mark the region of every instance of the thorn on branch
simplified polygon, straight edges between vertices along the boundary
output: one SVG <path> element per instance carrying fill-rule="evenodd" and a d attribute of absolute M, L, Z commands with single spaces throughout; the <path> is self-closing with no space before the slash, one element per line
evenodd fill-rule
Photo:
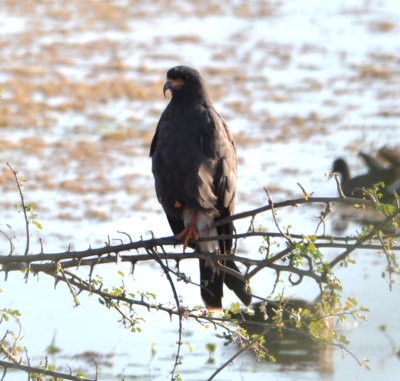
<path fill-rule="evenodd" d="M 312 195 L 314 193 L 312 192 L 311 194 L 307 192 L 303 186 L 299 183 L 296 184 L 300 187 L 301 191 L 302 189 L 303 195 L 304 195 L 306 200 L 308 201 Z"/>
<path fill-rule="evenodd" d="M 90 266 L 89 275 L 89 287 L 91 290 L 92 278 L 94 267 L 94 265 L 92 265 Z"/>
<path fill-rule="evenodd" d="M 131 261 L 130 274 L 131 275 L 135 274 L 134 273 L 136 262 L 137 261 Z"/>
<path fill-rule="evenodd" d="M 254 224 L 255 216 L 254 214 L 251 218 L 247 232 L 254 232 L 255 230 Z"/>
<path fill-rule="evenodd" d="M 117 233 L 127 236 L 130 243 L 134 242 L 133 241 L 132 238 L 127 232 L 117 231 Z"/>

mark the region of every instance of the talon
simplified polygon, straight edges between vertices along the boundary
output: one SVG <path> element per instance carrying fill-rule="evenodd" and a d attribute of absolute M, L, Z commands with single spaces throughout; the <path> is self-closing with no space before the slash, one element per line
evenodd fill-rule
<path fill-rule="evenodd" d="M 185 250 L 188 246 L 190 240 L 193 239 L 197 241 L 199 238 L 199 236 L 196 227 L 189 226 L 191 227 L 186 228 L 180 233 L 179 233 L 177 237 L 180 241 L 184 239 L 184 240 L 183 246 Z"/>
<path fill-rule="evenodd" d="M 190 240 L 192 239 L 196 241 L 199 239 L 199 235 L 197 231 L 197 213 L 198 212 L 194 211 L 191 217 L 189 225 L 181 232 L 177 235 L 177 239 L 181 241 L 182 240 L 184 240 L 183 246 L 185 250 L 187 248 Z"/>

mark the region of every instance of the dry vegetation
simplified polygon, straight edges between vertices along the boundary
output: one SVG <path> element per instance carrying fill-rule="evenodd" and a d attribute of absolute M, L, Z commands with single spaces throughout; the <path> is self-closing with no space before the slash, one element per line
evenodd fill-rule
<path fill-rule="evenodd" d="M 0 86 L 5 92 L 0 100 L 0 157 L 3 162 L 9 162 L 29 179 L 30 189 L 43 190 L 56 193 L 62 191 L 61 204 L 78 194 L 99 197 L 121 191 L 129 194 L 134 191 L 135 198 L 127 208 L 146 208 L 146 201 L 152 196 L 143 182 L 151 185 L 151 176 L 133 168 L 131 174 L 112 175 L 115 170 L 146 155 L 154 127 L 165 102 L 161 92 L 165 70 L 181 60 L 180 50 L 189 46 L 203 48 L 210 52 L 210 63 L 201 68 L 208 79 L 213 96 L 227 120 L 244 119 L 253 127 L 236 131 L 239 148 L 246 150 L 264 143 L 306 141 L 316 135 L 326 135 L 331 127 L 341 122 L 346 114 L 360 106 L 351 101 L 341 101 L 346 96 L 355 96 L 366 89 L 376 88 L 377 100 L 386 100 L 398 95 L 399 59 L 395 54 L 373 52 L 362 64 L 354 65 L 348 62 L 346 51 L 337 52 L 339 61 L 345 70 L 340 74 L 316 76 L 323 68 L 324 59 L 329 53 L 329 47 L 306 42 L 299 47 L 295 44 L 275 42 L 267 36 L 258 39 L 250 46 L 246 30 L 238 28 L 225 42 L 218 44 L 208 41 L 206 36 L 195 30 L 182 30 L 168 34 L 166 30 L 140 37 L 144 27 L 157 29 L 157 17 L 170 17 L 185 21 L 189 16 L 205 20 L 209 17 L 230 16 L 239 20 L 265 20 L 268 26 L 279 19 L 282 1 L 237 1 L 233 6 L 217 1 L 172 3 L 164 0 L 150 2 L 111 0 L 106 2 L 92 1 L 3 0 L 1 8 L 10 25 L 0 43 L 2 63 Z M 96 208 L 96 204 L 83 202 L 57 214 L 61 218 L 87 218 L 104 219 L 112 216 Z M 398 24 L 380 17 L 364 24 L 369 33 L 387 34 L 396 33 Z M 292 82 L 275 83 L 271 70 L 279 74 L 294 66 L 300 75 Z M 298 108 L 291 109 L 291 104 L 298 104 L 308 97 L 324 108 L 324 113 L 318 107 L 304 113 Z M 0 167 L 0 184 L 2 191 L 12 191 L 14 185 L 6 168 Z M 382 118 L 399 117 L 400 109 L 382 105 L 376 115 Z M 361 17 L 371 13 L 367 4 L 362 8 L 345 8 L 341 14 Z M 109 205 L 109 213 L 117 211 L 115 196 L 101 202 Z M 274 111 L 274 105 L 286 106 L 285 111 Z M 308 55 L 315 55 L 323 60 L 307 60 Z M 276 184 L 270 184 L 272 188 L 287 192 Z M 262 101 L 266 107 L 253 107 Z M 172 43 L 176 52 L 167 48 Z"/>

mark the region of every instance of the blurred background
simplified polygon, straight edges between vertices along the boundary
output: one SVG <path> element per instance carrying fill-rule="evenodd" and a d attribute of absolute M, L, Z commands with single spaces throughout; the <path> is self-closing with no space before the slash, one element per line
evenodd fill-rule
<path fill-rule="evenodd" d="M 0 228 L 15 237 L 16 250 L 24 248 L 24 222 L 14 206 L 19 202 L 17 189 L 7 162 L 27 180 L 24 191 L 28 202 L 34 204 L 42 230 L 32 228 L 31 253 L 40 252 L 39 237 L 43 241 L 45 252 L 66 250 L 69 244 L 79 251 L 120 237 L 118 231 L 127 232 L 134 238 L 171 235 L 153 189 L 149 147 L 159 117 L 167 102 L 162 93 L 166 70 L 182 63 L 197 68 L 205 77 L 217 109 L 228 123 L 236 139 L 239 162 L 237 212 L 264 205 L 267 201 L 263 188 L 268 187 L 274 202 L 303 195 L 298 183 L 315 196 L 336 196 L 336 184 L 326 176 L 337 157 L 345 157 L 354 175 L 366 170 L 357 153 L 362 150 L 373 155 L 384 145 L 400 146 L 400 8 L 396 0 L 263 0 L 199 1 L 69 0 L 2 0 L 0 6 L 0 89 L 4 90 L 0 99 Z M 33 355 L 40 355 L 54 337 L 65 355 L 92 350 L 113 355 L 113 364 L 103 371 L 111 381 L 120 373 L 141 379 L 167 379 L 173 363 L 177 324 L 147 312 L 142 334 L 132 333 L 117 324 L 117 316 L 89 298 L 76 310 L 67 289 L 54 289 L 52 281 L 43 276 L 24 282 L 24 274 L 9 274 L 9 279 L 1 282 L 3 306 L 21 309 L 26 343 Z M 359 298 L 371 311 L 369 323 L 348 332 L 354 354 L 371 358 L 370 372 L 360 368 L 352 358 L 337 351 L 330 354 L 329 366 L 322 367 L 315 362 L 287 364 L 256 363 L 249 355 L 241 356 L 219 379 L 263 379 L 271 373 L 275 380 L 322 379 L 330 380 L 349 379 L 376 380 L 377 374 L 389 381 L 397 379 L 400 363 L 390 342 L 399 347 L 400 337 L 399 286 L 389 292 L 386 281 L 379 276 L 386 262 L 375 252 L 360 259 L 351 275 L 343 271 L 346 293 Z M 181 374 L 185 380 L 206 379 L 217 366 L 209 363 L 204 340 L 217 344 L 216 364 L 221 364 L 235 349 L 224 348 L 212 329 L 207 331 L 187 322 L 186 333 L 194 351 L 185 351 Z M 312 210 L 279 215 L 283 223 L 303 233 L 314 232 L 318 211 Z M 144 265 L 135 273 L 132 288 L 149 290 L 148 280 L 161 271 L 150 265 Z M 184 286 L 179 290 L 188 305 L 201 304 L 197 289 Z M 245 253 L 257 252 L 258 242 L 242 242 L 238 246 Z M 168 289 L 152 282 L 151 286 L 159 296 L 171 300 Z M 314 297 L 316 290 L 305 287 L 304 291 L 289 290 L 290 295 Z M 253 281 L 255 287 L 274 280 L 273 275 Z M 112 279 L 119 268 L 115 266 L 103 271 Z M 186 270 L 196 276 L 198 264 L 192 263 Z M 385 334 L 378 328 L 382 325 L 389 327 Z M 227 294 L 227 304 L 236 299 Z M 59 366 L 71 360 L 59 360 Z"/>

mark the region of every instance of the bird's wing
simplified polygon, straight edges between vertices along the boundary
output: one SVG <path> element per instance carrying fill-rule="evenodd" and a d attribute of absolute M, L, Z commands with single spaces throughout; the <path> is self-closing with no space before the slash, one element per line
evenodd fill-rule
<path fill-rule="evenodd" d="M 176 200 L 186 207 L 205 211 L 211 215 L 215 216 L 233 212 L 236 186 L 236 155 L 232 136 L 222 118 L 216 113 L 212 107 L 204 108 L 194 116 L 173 115 L 170 110 L 161 117 L 151 145 L 150 154 L 153 158 L 153 170 L 157 195 L 167 214 L 178 217 L 177 211 L 172 208 Z"/>
<path fill-rule="evenodd" d="M 150 148 L 149 156 L 152 157 L 155 151 L 157 144 L 158 138 L 158 134 L 159 126 L 157 125 L 156 131 L 153 137 Z"/>
<path fill-rule="evenodd" d="M 363 159 L 364 163 L 366 164 L 370 171 L 374 171 L 384 169 L 385 167 L 380 161 L 370 155 L 367 154 L 363 152 L 359 152 L 359 156 Z"/>
<path fill-rule="evenodd" d="M 216 198 L 216 208 L 218 212 L 217 220 L 227 217 L 233 214 L 235 205 L 236 182 L 237 170 L 236 150 L 233 137 L 225 121 L 212 109 L 210 114 L 213 122 L 214 129 L 213 150 L 212 154 L 214 158 L 214 165 L 212 174 L 213 180 L 213 187 Z M 217 231 L 218 235 L 224 235 L 233 234 L 234 230 L 233 224 L 231 222 L 217 227 Z M 232 246 L 232 239 L 219 241 L 221 253 L 230 253 Z"/>
<path fill-rule="evenodd" d="M 225 121 L 215 112 L 214 120 L 215 120 L 215 153 L 216 160 L 213 177 L 213 182 L 214 192 L 217 197 L 217 208 L 221 216 L 233 214 L 234 210 L 236 188 L 237 168 L 236 151 L 233 137 Z"/>

